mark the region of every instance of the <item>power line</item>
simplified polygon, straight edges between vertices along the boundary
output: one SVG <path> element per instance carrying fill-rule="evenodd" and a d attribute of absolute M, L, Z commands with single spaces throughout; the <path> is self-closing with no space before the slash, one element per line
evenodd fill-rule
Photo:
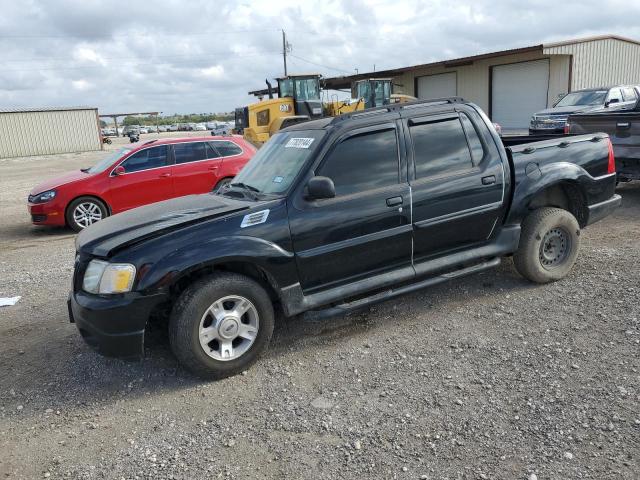
<path fill-rule="evenodd" d="M 110 67 L 107 65 L 95 65 L 93 66 L 63 67 L 51 67 L 33 68 L 5 69 L 1 72 L 19 72 L 44 71 L 84 70 L 106 68 Z M 276 54 L 280 55 L 281 51 L 276 51 L 274 52 L 266 52 L 244 55 L 234 55 L 234 58 L 250 57 L 254 56 L 269 55 Z M 146 62 L 144 63 L 139 63 L 129 64 L 128 67 L 146 66 L 167 64 L 168 62 Z M 192 62 L 186 61 L 187 62 L 169 62 L 173 65 L 177 65 L 192 64 Z M 208 57 L 212 59 L 219 59 L 219 57 Z M 200 63 L 204 61 L 203 59 Z"/>
<path fill-rule="evenodd" d="M 336 71 L 348 74 L 350 74 L 353 72 L 342 69 L 325 65 L 311 61 L 307 59 L 300 57 L 289 52 L 289 56 L 293 57 L 300 60 L 310 64 L 330 70 Z"/>
<path fill-rule="evenodd" d="M 280 28 L 272 27 L 274 28 L 249 29 L 222 31 L 190 33 L 161 33 L 155 32 L 133 33 L 116 33 L 97 35 L 93 34 L 87 37 L 88 40 L 95 38 L 145 37 L 150 36 L 158 37 L 169 36 L 173 37 L 174 36 L 186 37 L 193 36 L 214 35 L 216 36 L 225 34 L 248 33 L 257 32 L 280 31 Z M 52 35 L 0 35 L 0 39 L 7 38 L 7 39 L 26 38 L 82 38 L 84 35 L 76 34 L 54 34 Z"/>
<path fill-rule="evenodd" d="M 15 63 L 33 62 L 54 61 L 62 61 L 67 62 L 80 61 L 83 59 L 69 58 L 70 57 L 64 58 L 61 57 L 57 58 L 37 58 L 27 59 L 5 60 L 0 60 L 0 62 Z M 155 55 L 149 59 L 153 60 L 159 58 L 193 57 L 194 58 L 211 58 L 210 54 L 205 55 L 199 54 L 176 54 L 174 55 Z M 139 60 L 141 57 L 99 57 L 99 60 Z M 245 56 L 245 53 L 240 53 L 232 51 L 224 52 L 216 51 L 216 54 L 239 56 Z M 259 55 L 269 53 L 273 52 L 245 52 L 254 55 Z"/>

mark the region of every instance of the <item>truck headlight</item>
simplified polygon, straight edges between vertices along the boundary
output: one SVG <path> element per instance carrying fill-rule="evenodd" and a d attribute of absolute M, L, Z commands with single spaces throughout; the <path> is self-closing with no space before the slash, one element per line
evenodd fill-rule
<path fill-rule="evenodd" d="M 135 278 L 136 270 L 135 266 L 130 264 L 112 263 L 99 260 L 92 260 L 88 266 L 83 279 L 83 290 L 89 293 L 100 294 L 108 294 L 129 292 L 133 285 Z"/>

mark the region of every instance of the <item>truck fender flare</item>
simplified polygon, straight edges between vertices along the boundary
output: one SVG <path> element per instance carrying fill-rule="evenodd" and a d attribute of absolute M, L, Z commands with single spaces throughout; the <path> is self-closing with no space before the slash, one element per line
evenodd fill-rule
<path fill-rule="evenodd" d="M 219 264 L 231 262 L 241 262 L 250 264 L 265 272 L 279 288 L 290 283 L 292 278 L 297 278 L 297 274 L 294 254 L 276 244 L 260 238 L 241 236 L 232 236 L 218 237 L 206 242 L 181 248 L 164 257 L 158 262 L 150 266 L 148 271 L 143 276 L 138 287 L 141 290 L 161 290 L 170 287 L 180 280 L 196 271 Z"/>
<path fill-rule="evenodd" d="M 520 224 L 529 211 L 528 207 L 533 198 L 541 192 L 549 188 L 566 183 L 571 183 L 577 186 L 582 190 L 595 182 L 589 173 L 581 167 L 572 163 L 566 162 L 557 162 L 546 165 L 538 165 L 534 163 L 528 165 L 537 165 L 538 168 L 527 168 L 525 174 L 525 168 L 522 168 L 522 181 L 515 185 L 515 189 L 512 202 L 513 207 L 507 218 L 506 224 Z"/>

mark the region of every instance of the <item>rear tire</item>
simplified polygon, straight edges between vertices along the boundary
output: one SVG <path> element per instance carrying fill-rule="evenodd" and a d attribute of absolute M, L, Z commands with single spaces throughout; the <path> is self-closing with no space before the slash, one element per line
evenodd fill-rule
<path fill-rule="evenodd" d="M 75 231 L 78 232 L 98 221 L 103 219 L 109 216 L 109 212 L 105 204 L 100 200 L 94 197 L 80 197 L 72 201 L 67 207 L 65 216 L 67 225 Z"/>
<path fill-rule="evenodd" d="M 576 260 L 579 248 L 580 234 L 580 227 L 575 217 L 569 212 L 560 208 L 544 207 L 531 212 L 523 221 L 519 246 L 513 258 L 516 269 L 524 277 L 531 281 L 544 284 L 564 278 L 571 270 Z"/>
<path fill-rule="evenodd" d="M 274 329 L 274 313 L 272 304 L 268 294 L 258 283 L 247 277 L 232 273 L 216 273 L 199 280 L 185 290 L 175 304 L 170 318 L 169 331 L 169 338 L 172 350 L 182 365 L 198 376 L 209 379 L 220 379 L 237 374 L 249 368 L 268 347 Z"/>

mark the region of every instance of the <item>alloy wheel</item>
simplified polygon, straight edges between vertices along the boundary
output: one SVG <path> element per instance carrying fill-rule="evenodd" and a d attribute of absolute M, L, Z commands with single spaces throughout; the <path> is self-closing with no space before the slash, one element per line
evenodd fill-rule
<path fill-rule="evenodd" d="M 251 301 L 241 296 L 234 295 L 221 298 L 212 303 L 202 316 L 199 326 L 199 339 L 201 347 L 207 355 L 216 360 L 223 361 L 229 361 L 239 358 L 248 351 L 255 341 L 259 327 L 259 316 L 256 308 Z"/>
<path fill-rule="evenodd" d="M 85 228 L 102 219 L 103 214 L 98 204 L 91 202 L 82 202 L 76 206 L 76 207 L 73 211 L 73 218 L 75 223 L 81 228 Z"/>

